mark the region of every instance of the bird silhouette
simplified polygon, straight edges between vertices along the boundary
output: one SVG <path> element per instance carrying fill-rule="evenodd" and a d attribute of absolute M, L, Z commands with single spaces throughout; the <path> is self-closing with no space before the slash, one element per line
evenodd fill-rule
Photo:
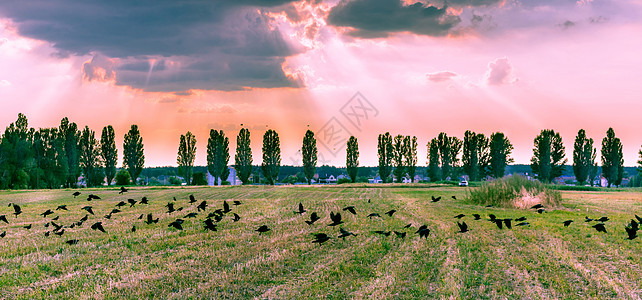
<path fill-rule="evenodd" d="M 391 236 L 389 235 L 393 232 L 389 231 L 377 230 L 378 231 L 373 231 L 373 233 L 380 234 L 386 236 Z"/>
<path fill-rule="evenodd" d="M 2 221 L 8 224 L 9 223 L 5 215 L 0 215 L 0 221 Z"/>
<path fill-rule="evenodd" d="M 259 232 L 259 235 L 263 233 L 267 232 L 271 230 L 267 225 L 261 225 L 260 227 L 255 230 L 255 231 Z"/>
<path fill-rule="evenodd" d="M 436 196 L 431 196 L 432 200 L 431 198 L 431 202 L 436 202 L 440 201 L 442 197 L 441 196 L 435 197 Z"/>
<path fill-rule="evenodd" d="M 382 217 L 377 213 L 372 213 L 367 216 L 367 217 L 371 219 L 374 217 Z"/>
<path fill-rule="evenodd" d="M 233 203 L 233 205 L 237 206 L 242 204 L 240 201 L 236 200 L 234 200 Z"/>
<path fill-rule="evenodd" d="M 6 235 L 6 231 L 2 231 L 4 232 L 0 233 L 0 238 L 4 238 Z"/>
<path fill-rule="evenodd" d="M 204 222 L 204 228 L 207 230 L 213 231 L 217 231 L 216 226 L 216 225 L 211 219 L 207 218 Z"/>
<path fill-rule="evenodd" d="M 53 233 L 59 236 L 62 236 L 64 233 L 64 229 L 61 230 Z"/>
<path fill-rule="evenodd" d="M 455 195 L 451 196 L 452 199 L 455 200 L 457 199 Z"/>
<path fill-rule="evenodd" d="M 21 207 L 20 206 L 16 204 L 11 203 L 8 205 L 13 206 L 14 211 L 13 215 L 14 214 L 16 218 L 18 218 L 16 217 L 22 213 Z"/>
<path fill-rule="evenodd" d="M 541 204 L 537 204 L 533 206 L 532 205 L 531 209 L 539 209 L 545 207 Z"/>
<path fill-rule="evenodd" d="M 459 233 L 464 233 L 470 230 L 468 230 L 468 225 L 464 222 L 461 223 L 457 222 L 457 224 L 459 228 Z"/>
<path fill-rule="evenodd" d="M 411 227 L 412 225 L 412 223 L 410 223 L 406 225 L 402 228 L 406 229 Z"/>
<path fill-rule="evenodd" d="M 392 232 L 398 237 L 404 239 L 406 236 L 406 232 L 402 232 L 394 231 Z"/>
<path fill-rule="evenodd" d="M 627 238 L 628 240 L 632 240 L 636 238 L 637 236 L 637 230 L 634 228 L 628 226 L 624 228 L 628 236 Z"/>
<path fill-rule="evenodd" d="M 63 210 L 68 211 L 67 206 L 68 205 L 60 205 L 55 209 L 58 210 Z"/>
<path fill-rule="evenodd" d="M 306 210 L 304 208 L 303 204 L 300 202 L 298 206 L 298 210 L 293 212 L 296 214 L 302 214 L 306 212 Z"/>
<path fill-rule="evenodd" d="M 312 242 L 313 243 L 317 243 L 321 244 L 331 239 L 330 238 L 330 237 L 326 235 L 328 234 L 322 233 L 315 233 L 317 234 L 313 234 L 315 238 Z"/>
<path fill-rule="evenodd" d="M 599 223 L 592 226 L 592 227 L 596 229 L 598 232 L 602 232 L 607 233 L 607 231 L 605 227 L 605 224 L 601 223 Z"/>
<path fill-rule="evenodd" d="M 191 212 L 192 213 L 188 213 L 184 218 L 195 218 L 197 215 L 197 213 Z"/>
<path fill-rule="evenodd" d="M 195 203 L 197 201 L 193 195 L 194 194 L 190 194 L 189 197 L 189 203 Z"/>
<path fill-rule="evenodd" d="M 639 223 L 632 219 L 630 222 L 631 223 L 627 226 L 632 228 L 636 231 L 640 230 L 639 229 Z"/>
<path fill-rule="evenodd" d="M 148 205 L 149 204 L 148 202 L 148 198 L 145 196 L 143 196 L 139 203 L 142 204 Z"/>
<path fill-rule="evenodd" d="M 496 224 L 499 229 L 503 229 L 503 220 L 501 219 L 495 219 L 493 222 Z"/>
<path fill-rule="evenodd" d="M 604 222 L 609 221 L 609 218 L 605 216 L 602 217 L 596 220 L 599 222 Z"/>
<path fill-rule="evenodd" d="M 346 237 L 353 236 L 357 236 L 357 235 L 353 233 L 342 228 L 340 228 L 340 236 L 339 234 L 338 238 L 342 238 L 345 239 Z"/>
<path fill-rule="evenodd" d="M 130 231 L 133 232 L 135 232 L 136 231 L 136 227 L 137 226 L 133 225 Z"/>
<path fill-rule="evenodd" d="M 531 225 L 527 222 L 521 222 L 515 225 L 516 226 L 527 226 Z"/>
<path fill-rule="evenodd" d="M 50 235 L 50 231 L 46 231 L 44 234 L 45 237 L 49 237 Z"/>
<path fill-rule="evenodd" d="M 392 215 L 397 211 L 393 209 L 391 210 L 390 210 L 384 214 L 386 214 L 390 216 L 390 217 L 394 216 Z"/>
<path fill-rule="evenodd" d="M 58 220 L 60 216 L 55 216 L 57 217 L 52 218 L 52 220 Z"/>
<path fill-rule="evenodd" d="M 87 201 L 98 200 L 99 200 L 102 198 L 98 196 L 93 194 L 89 194 L 91 195 L 88 195 Z"/>
<path fill-rule="evenodd" d="M 419 229 L 414 233 L 418 233 L 421 240 L 422 236 L 423 238 L 427 238 L 430 233 L 430 229 L 425 225 L 423 225 L 419 227 Z"/>
<path fill-rule="evenodd" d="M 181 219 L 177 219 L 169 224 L 168 223 L 168 227 L 173 227 L 178 230 L 183 230 L 182 223 L 185 222 Z"/>
<path fill-rule="evenodd" d="M 585 222 L 590 222 L 595 220 L 591 218 L 590 218 L 587 216 L 585 216 Z"/>
<path fill-rule="evenodd" d="M 63 227 L 63 225 L 59 225 L 52 221 L 51 224 L 54 228 L 53 231 L 55 232 L 61 230 Z"/>
<path fill-rule="evenodd" d="M 493 214 L 489 214 L 489 221 L 491 222 L 495 222 L 496 218 L 497 217 Z"/>
<path fill-rule="evenodd" d="M 229 204 L 228 205 L 227 201 L 224 200 L 223 207 L 223 213 L 227 213 L 231 212 L 231 210 Z"/>
<path fill-rule="evenodd" d="M 134 207 L 137 202 L 137 201 L 133 199 L 129 199 L 127 200 L 130 205 L 130 207 Z"/>
<path fill-rule="evenodd" d="M 159 219 L 160 218 L 153 219 L 153 217 L 152 213 L 148 213 L 145 221 L 144 222 L 149 225 L 153 223 L 158 223 Z"/>
<path fill-rule="evenodd" d="M 642 223 L 642 218 L 640 217 L 636 214 L 635 217 L 636 218 L 638 223 Z"/>
<path fill-rule="evenodd" d="M 474 218 L 474 220 L 480 220 L 481 218 L 482 217 L 478 214 L 472 214 L 472 215 Z"/>
<path fill-rule="evenodd" d="M 144 214 L 140 214 L 138 218 L 137 219 L 139 220 L 143 218 L 144 216 Z"/>
<path fill-rule="evenodd" d="M 319 221 L 320 217 L 319 218 L 316 212 L 313 212 L 310 216 L 310 220 L 306 220 L 305 223 L 309 224 L 307 225 L 311 225 L 314 224 L 318 219 Z"/>
<path fill-rule="evenodd" d="M 75 198 L 81 194 L 81 192 L 77 191 L 72 194 L 74 197 Z"/>
<path fill-rule="evenodd" d="M 172 213 L 177 210 L 174 209 L 174 203 L 169 202 L 165 207 L 167 207 L 168 210 L 167 213 L 170 214 Z"/>
<path fill-rule="evenodd" d="M 65 243 L 69 245 L 74 245 L 78 244 L 79 240 L 75 239 L 70 239 L 72 240 L 67 240 Z"/>
<path fill-rule="evenodd" d="M 504 225 L 509 229 L 512 229 L 512 222 L 511 224 L 512 219 L 508 218 L 506 218 L 502 221 L 504 221 Z"/>
<path fill-rule="evenodd" d="M 42 215 L 43 217 L 47 217 L 47 216 L 55 213 L 50 209 L 47 210 L 39 215 Z"/>
<path fill-rule="evenodd" d="M 128 192 L 128 191 L 123 185 L 122 187 L 121 185 L 120 190 L 118 194 L 122 194 L 126 192 Z"/>
<path fill-rule="evenodd" d="M 233 222 L 236 222 L 240 220 L 240 216 L 238 214 L 234 213 L 233 214 L 234 217 Z"/>
<path fill-rule="evenodd" d="M 330 226 L 335 226 L 344 223 L 341 219 L 342 219 L 341 214 L 337 212 L 335 215 L 332 211 L 330 214 L 330 218 L 332 221 L 332 223 L 327 225 Z"/>
<path fill-rule="evenodd" d="M 201 210 L 205 211 L 207 207 L 207 200 L 206 202 L 205 200 L 201 202 L 197 207 L 197 211 L 200 212 Z"/>
<path fill-rule="evenodd" d="M 91 228 L 92 230 L 96 230 L 100 231 L 104 233 L 106 233 L 106 232 L 102 224 L 102 222 L 97 222 L 93 224 L 92 223 Z"/>
<path fill-rule="evenodd" d="M 128 204 L 123 201 L 120 201 L 120 202 L 116 204 L 116 207 L 120 208 L 127 205 Z"/>
<path fill-rule="evenodd" d="M 89 213 L 89 214 L 94 215 L 94 213 L 92 209 L 92 206 L 85 206 L 80 209 L 85 210 Z"/>
<path fill-rule="evenodd" d="M 113 208 L 115 209 L 111 209 L 113 210 L 108 214 L 112 215 L 110 214 L 115 214 L 121 212 L 119 209 Z"/>
<path fill-rule="evenodd" d="M 569 225 L 575 221 L 572 220 L 567 220 L 563 222 L 564 227 L 566 227 L 571 226 Z"/>
<path fill-rule="evenodd" d="M 112 215 L 111 213 L 106 215 L 105 214 L 104 218 L 109 219 L 111 219 Z"/>
<path fill-rule="evenodd" d="M 454 216 L 454 218 L 460 219 L 464 217 L 466 215 L 462 214 L 457 214 L 459 215 Z"/>
<path fill-rule="evenodd" d="M 356 215 L 357 214 L 354 206 L 347 206 L 342 209 L 343 211 L 347 211 L 354 215 Z"/>
<path fill-rule="evenodd" d="M 525 217 L 521 217 L 514 220 L 518 222 L 526 221 L 527 218 Z"/>
<path fill-rule="evenodd" d="M 28 230 L 32 228 L 32 224 L 28 224 L 30 225 L 28 225 L 22 227 Z"/>
<path fill-rule="evenodd" d="M 541 208 L 539 209 L 537 209 L 537 213 L 541 214 L 546 212 L 545 209 Z"/>

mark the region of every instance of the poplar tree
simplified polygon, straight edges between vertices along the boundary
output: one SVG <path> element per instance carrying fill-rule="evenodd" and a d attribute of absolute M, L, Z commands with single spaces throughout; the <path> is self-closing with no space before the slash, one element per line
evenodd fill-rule
<path fill-rule="evenodd" d="M 263 137 L 263 141 L 262 154 L 263 161 L 261 167 L 264 176 L 270 185 L 274 185 L 275 181 L 278 179 L 279 171 L 280 171 L 281 157 L 280 140 L 277 132 L 269 128 L 265 133 Z"/>
<path fill-rule="evenodd" d="M 381 179 L 383 183 L 387 183 L 391 172 L 392 165 L 394 153 L 393 144 L 393 139 L 389 132 L 384 133 L 386 134 L 380 134 L 378 137 L 378 152 L 379 170 L 379 174 Z"/>
<path fill-rule="evenodd" d="M 350 178 L 352 183 L 355 183 L 357 179 L 359 163 L 359 155 L 358 142 L 356 137 L 351 136 L 347 142 L 347 153 L 346 162 L 347 172 Z"/>
<path fill-rule="evenodd" d="M 562 175 L 565 167 L 564 164 L 568 161 L 565 157 L 565 148 L 563 145 L 562 139 L 558 132 L 548 129 L 550 130 L 542 130 L 538 136 L 534 140 L 534 147 L 533 151 L 534 155 L 531 159 L 531 169 L 537 176 L 540 181 L 546 182 L 550 182 L 555 178 Z"/>
<path fill-rule="evenodd" d="M 510 156 L 512 154 L 513 146 L 508 139 L 504 134 L 500 132 L 496 132 L 491 135 L 489 145 L 490 150 L 489 157 L 489 174 L 494 178 L 500 178 L 504 176 L 506 167 L 509 163 L 515 162 Z"/>
<path fill-rule="evenodd" d="M 250 134 L 249 130 L 245 128 L 241 128 L 237 137 L 237 142 L 235 160 L 235 167 L 239 178 L 243 184 L 249 184 L 249 178 L 252 172 L 252 150 L 250 146 Z"/>
<path fill-rule="evenodd" d="M 184 177 L 186 181 L 187 185 L 190 185 L 193 172 L 193 167 L 197 148 L 195 143 L 197 142 L 195 137 L 192 133 L 188 131 L 185 135 L 181 135 L 179 141 L 179 145 L 177 158 L 178 170 Z"/>
<path fill-rule="evenodd" d="M 77 180 L 81 172 L 79 164 L 79 145 L 80 131 L 79 131 L 76 123 L 70 122 L 68 118 L 64 116 L 59 127 L 59 133 L 64 142 L 63 146 L 68 166 L 68 172 L 66 182 L 67 187 L 73 187 L 77 184 Z"/>
<path fill-rule="evenodd" d="M 83 174 L 84 174 L 86 184 L 88 187 L 92 186 L 101 185 L 104 180 L 104 174 L 102 168 L 103 165 L 100 153 L 100 145 L 98 141 L 95 137 L 95 132 L 87 126 L 85 126 L 81 133 L 79 143 L 79 164 Z"/>
<path fill-rule="evenodd" d="M 123 152 L 123 157 L 124 161 L 123 164 L 127 169 L 130 175 L 134 185 L 137 184 L 137 180 L 140 175 L 144 166 L 145 159 L 144 152 L 143 138 L 141 137 L 140 132 L 137 125 L 133 124 L 127 134 L 126 133 L 124 137 Z"/>
<path fill-rule="evenodd" d="M 116 147 L 115 138 L 115 133 L 113 128 L 110 124 L 102 129 L 100 144 L 101 150 L 101 156 L 104 163 L 104 168 L 107 184 L 110 185 L 116 174 L 117 155 L 118 155 Z"/>
<path fill-rule="evenodd" d="M 392 156 L 392 160 L 394 165 L 394 169 L 393 173 L 397 183 L 403 182 L 401 181 L 405 173 L 404 161 L 405 151 L 404 136 L 398 135 L 394 137 L 393 151 Z"/>
<path fill-rule="evenodd" d="M 440 165 L 439 148 L 439 142 L 437 138 L 433 138 L 427 145 L 428 149 L 428 171 L 430 179 L 433 182 L 441 180 L 441 175 L 439 165 Z"/>
<path fill-rule="evenodd" d="M 407 135 L 404 139 L 404 150 L 405 148 L 404 157 L 404 161 L 405 169 L 410 178 L 413 183 L 415 182 L 416 167 L 417 161 L 417 137 L 415 136 L 411 137 Z"/>
<path fill-rule="evenodd" d="M 580 129 L 575 139 L 574 145 L 573 158 L 573 170 L 577 181 L 582 185 L 589 179 L 589 175 L 591 171 L 595 164 L 596 154 L 596 149 L 594 149 L 593 144 L 594 142 L 592 138 L 587 138 L 586 133 L 584 129 Z"/>
<path fill-rule="evenodd" d="M 311 181 L 314 176 L 316 170 L 317 156 L 317 148 L 316 141 L 313 131 L 307 130 L 303 140 L 302 149 L 302 158 L 303 162 L 304 174 L 307 180 L 308 184 L 311 184 Z"/>
<path fill-rule="evenodd" d="M 207 147 L 207 165 L 208 171 L 214 178 L 215 184 L 219 184 L 219 178 L 221 183 L 229 177 L 229 172 L 228 165 L 230 156 L 229 153 L 229 140 L 224 134 L 223 130 L 218 131 L 214 129 L 211 129 Z"/>
<path fill-rule="evenodd" d="M 608 186 L 620 184 L 623 176 L 623 163 L 622 144 L 619 138 L 616 137 L 613 128 L 608 128 L 606 137 L 603 138 L 602 143 L 601 155 L 602 167 L 602 174 L 607 180 Z"/>

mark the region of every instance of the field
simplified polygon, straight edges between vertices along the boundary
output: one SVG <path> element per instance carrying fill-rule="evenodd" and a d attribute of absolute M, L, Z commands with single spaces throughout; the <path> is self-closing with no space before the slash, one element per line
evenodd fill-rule
<path fill-rule="evenodd" d="M 0 298 L 133 298 L 281 299 L 286 298 L 366 299 L 445 298 L 465 299 L 498 298 L 639 299 L 642 295 L 642 238 L 627 241 L 624 226 L 635 214 L 642 215 L 642 192 L 562 191 L 564 205 L 542 214 L 529 210 L 489 208 L 466 204 L 466 188 L 439 186 L 295 186 L 268 187 L 262 186 L 206 188 L 134 188 L 120 196 L 117 189 L 81 190 L 82 195 L 74 199 L 72 190 L 0 192 L 0 215 L 5 214 L 10 224 L 0 223 L 0 232 L 6 231 L 6 237 L 0 239 Z M 230 208 L 242 218 L 234 223 L 230 212 L 218 223 L 218 231 L 204 231 L 203 221 L 208 213 L 223 207 L 223 200 L 242 202 Z M 43 226 L 55 216 L 61 217 L 55 222 L 67 226 L 85 216 L 84 205 L 92 205 L 95 213 L 80 227 L 66 228 L 63 236 L 43 235 L 52 228 Z M 500 229 L 487 219 L 489 213 L 504 218 L 526 217 L 531 226 Z M 599 233 L 583 221 L 585 216 L 594 217 L 608 216 L 607 233 Z M 149 199 L 149 205 L 124 206 L 109 219 L 103 218 L 119 201 L 140 200 L 144 195 Z M 341 212 L 345 223 L 335 227 L 328 227 L 330 212 Z M 183 218 L 205 199 L 210 207 L 193 218 Z M 459 233 L 454 215 L 461 214 L 470 228 L 469 232 Z M 333 238 L 324 244 L 312 243 L 314 233 L 326 233 Z M 420 239 L 415 232 L 424 223 L 432 231 L 427 239 Z M 66 203 L 69 211 L 59 210 L 45 218 L 38 214 Z M 407 232 L 406 238 L 376 234 L 376 230 Z M 149 213 L 160 221 L 149 226 L 137 217 Z M 185 207 L 182 211 L 168 214 L 165 205 L 177 198 L 175 207 Z M 177 218 L 185 219 L 182 232 L 167 225 Z M 344 239 L 337 238 L 339 227 L 358 234 Z M 311 212 L 317 212 L 322 219 L 312 225 L 306 224 Z M 9 202 L 21 205 L 23 213 L 15 218 Z M 96 221 L 102 221 L 106 234 L 89 228 Z M 293 213 L 300 201 L 308 211 L 302 215 Z M 357 216 L 341 210 L 349 204 L 356 206 Z M 261 235 L 254 230 L 265 224 L 272 230 Z M 101 200 L 85 201 L 89 193 L 101 196 Z M 560 223 L 568 218 L 576 221 L 567 228 Z M 443 200 L 432 204 L 430 196 L 442 196 Z M 482 220 L 474 221 L 471 213 L 481 213 Z M 391 209 L 398 210 L 391 218 L 383 213 Z M 195 195 L 196 203 L 188 204 L 189 194 Z M 372 212 L 378 212 L 382 217 L 366 218 Z M 70 238 L 79 240 L 75 245 L 65 244 Z M 22 228 L 31 223 L 32 229 Z M 138 229 L 131 233 L 132 224 Z"/>

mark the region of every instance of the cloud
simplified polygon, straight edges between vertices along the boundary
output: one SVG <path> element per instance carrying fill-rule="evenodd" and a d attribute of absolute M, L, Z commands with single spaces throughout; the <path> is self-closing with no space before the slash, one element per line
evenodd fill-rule
<path fill-rule="evenodd" d="M 459 17 L 449 13 L 445 7 L 440 8 L 418 2 L 410 5 L 405 5 L 399 0 L 355 0 L 351 1 L 343 0 L 332 8 L 327 18 L 328 24 L 340 27 L 347 27 L 352 28 L 350 35 L 364 38 L 383 37 L 396 32 L 411 32 L 416 34 L 432 36 L 444 36 L 461 21 Z"/>
<path fill-rule="evenodd" d="M 248 88 L 297 87 L 300 83 L 285 75 L 282 66 L 286 57 L 299 53 L 302 49 L 281 33 L 267 13 L 271 9 L 278 9 L 294 1 L 290 0 L 270 0 L 200 1 L 178 2 L 169 0 L 147 1 L 102 1 L 77 3 L 69 0 L 38 0 L 29 2 L 15 1 L 0 1 L 0 16 L 11 19 L 21 35 L 51 43 L 60 57 L 71 55 L 93 55 L 92 61 L 83 65 L 84 79 L 89 80 L 115 80 L 116 84 L 152 91 L 183 91 L 191 89 L 222 90 L 236 90 Z M 111 59 L 112 64 L 106 68 L 104 59 Z"/>
<path fill-rule="evenodd" d="M 458 76 L 458 74 L 453 72 L 447 71 L 443 71 L 439 72 L 431 73 L 427 74 L 428 81 L 429 80 L 433 82 L 442 82 L 447 81 L 454 77 Z"/>
<path fill-rule="evenodd" d="M 576 23 L 572 21 L 568 20 L 566 20 L 566 21 L 558 25 L 564 29 L 568 29 L 576 25 Z"/>
<path fill-rule="evenodd" d="M 489 85 L 498 85 L 514 83 L 519 79 L 513 77 L 513 69 L 507 57 L 503 58 L 499 58 L 489 63 L 488 66 L 489 69 L 486 76 L 487 81 Z"/>
<path fill-rule="evenodd" d="M 3 86 L 10 86 L 11 84 L 12 83 L 7 80 L 0 80 L 0 87 Z"/>

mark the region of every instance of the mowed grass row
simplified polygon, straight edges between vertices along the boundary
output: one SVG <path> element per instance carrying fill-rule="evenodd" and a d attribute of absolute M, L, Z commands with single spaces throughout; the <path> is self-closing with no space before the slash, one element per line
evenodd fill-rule
<path fill-rule="evenodd" d="M 154 189 L 134 188 L 122 196 L 114 189 L 82 190 L 82 195 L 74 199 L 71 190 L 53 191 L 6 191 L 0 193 L 0 214 L 6 214 L 11 224 L 0 223 L 0 231 L 8 231 L 0 242 L 0 298 L 179 298 L 190 297 L 223 299 L 262 298 L 275 299 L 288 298 L 365 299 L 406 298 L 600 298 L 636 299 L 641 297 L 640 269 L 642 242 L 625 240 L 624 226 L 633 215 L 642 212 L 642 196 L 637 193 L 615 192 L 563 192 L 564 206 L 540 215 L 532 211 L 482 207 L 466 204 L 466 189 L 440 186 L 400 188 L 373 185 L 369 186 L 327 186 L 180 188 Z M 218 232 L 204 231 L 203 221 L 208 213 L 222 207 L 223 200 L 243 202 L 241 206 L 232 206 L 232 210 L 242 218 L 236 224 L 229 213 L 218 225 Z M 63 236 L 45 237 L 43 225 L 55 216 L 60 216 L 58 224 L 68 225 L 85 216 L 84 205 L 92 205 L 96 214 L 81 227 L 66 228 Z M 500 218 L 527 216 L 530 226 L 501 230 L 486 220 L 490 212 Z M 358 235 L 337 240 L 338 228 L 327 227 L 330 211 L 341 212 L 345 223 L 340 226 Z M 120 201 L 143 198 L 148 196 L 150 205 L 127 206 L 109 220 L 103 218 Z M 599 233 L 582 220 L 586 217 L 608 216 L 607 234 Z M 459 233 L 453 216 L 462 212 L 471 232 Z M 192 219 L 184 218 L 203 200 L 208 201 L 208 209 Z M 375 230 L 408 231 L 406 239 L 375 234 Z M 311 243 L 314 233 L 326 233 L 334 238 L 321 245 Z M 419 239 L 414 232 L 423 223 L 432 230 L 428 239 Z M 157 224 L 147 225 L 137 217 L 148 212 L 161 219 Z M 69 209 L 44 218 L 38 214 L 66 203 Z M 183 232 L 166 226 L 177 218 L 185 219 Z M 15 219 L 8 202 L 20 204 L 24 213 Z M 177 198 L 175 206 L 185 209 L 167 215 L 165 205 Z M 304 223 L 314 210 L 322 219 L 311 226 Z M 95 221 L 102 221 L 107 234 L 89 228 Z M 254 229 L 266 224 L 273 230 L 260 236 Z M 293 213 L 300 201 L 308 211 L 301 216 Z M 359 213 L 355 216 L 340 209 L 353 204 Z M 85 201 L 89 192 L 101 196 L 101 200 Z M 576 220 L 570 227 L 564 228 L 560 222 L 569 219 Z M 471 213 L 480 213 L 485 220 L 473 221 Z M 443 196 L 442 202 L 430 203 L 431 196 Z M 67 239 L 79 239 L 77 246 L 64 244 Z M 365 218 L 371 212 L 378 212 L 383 218 Z M 197 203 L 187 204 L 190 193 L 196 197 Z M 398 210 L 392 217 L 382 214 L 391 209 Z M 408 222 L 413 225 L 409 230 L 402 229 Z M 31 231 L 21 227 L 33 223 Z M 137 232 L 129 232 L 134 224 Z"/>

